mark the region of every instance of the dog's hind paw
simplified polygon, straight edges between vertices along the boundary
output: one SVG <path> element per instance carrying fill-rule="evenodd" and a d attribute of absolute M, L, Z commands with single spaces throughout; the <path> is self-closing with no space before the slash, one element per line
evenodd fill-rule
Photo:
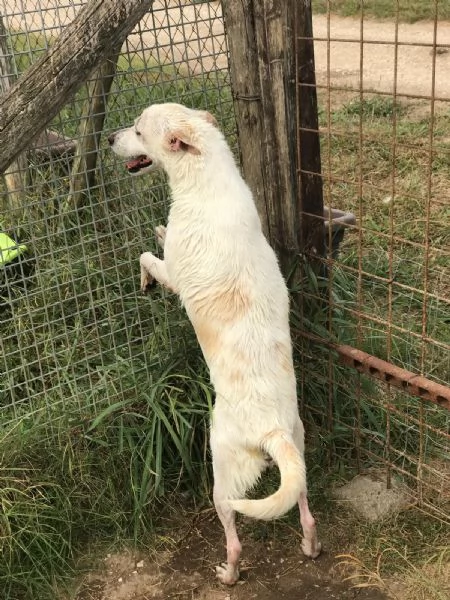
<path fill-rule="evenodd" d="M 164 248 L 165 241 L 167 229 L 164 225 L 160 225 L 155 228 L 155 233 L 157 242 L 161 248 Z"/>
<path fill-rule="evenodd" d="M 301 545 L 302 552 L 309 558 L 314 559 L 318 557 L 321 552 L 322 546 L 320 542 L 316 539 L 310 540 L 303 538 Z"/>
<path fill-rule="evenodd" d="M 216 567 L 216 575 L 220 582 L 224 584 L 229 586 L 234 585 L 238 581 L 239 577 L 239 571 L 237 568 L 230 565 L 226 563 L 222 563 L 222 564 Z"/>

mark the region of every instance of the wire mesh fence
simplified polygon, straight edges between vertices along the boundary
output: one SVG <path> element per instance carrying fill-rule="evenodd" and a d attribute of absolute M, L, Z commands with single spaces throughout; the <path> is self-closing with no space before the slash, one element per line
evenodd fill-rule
<path fill-rule="evenodd" d="M 450 150 L 448 134 L 450 91 L 444 74 L 449 65 L 448 24 L 439 20 L 445 3 L 426 3 L 428 22 L 406 24 L 415 5 L 398 2 L 387 8 L 389 21 L 372 22 L 373 11 L 380 3 L 365 3 L 354 10 L 351 20 L 336 14 L 347 3 L 329 2 L 320 4 L 323 13 L 315 16 L 314 26 L 324 198 L 325 204 L 356 215 L 356 226 L 348 225 L 338 256 L 332 256 L 333 231 L 328 231 L 328 281 L 304 293 L 314 305 L 326 293 L 326 317 L 314 333 L 323 340 L 335 339 L 448 387 L 450 368 L 449 295 L 450 243 L 448 178 Z M 449 415 L 446 409 L 406 393 L 407 380 L 402 391 L 364 375 L 343 376 L 335 364 L 338 354 L 334 348 L 323 361 L 319 386 L 329 387 L 328 410 L 305 397 L 307 412 L 317 412 L 320 424 L 329 430 L 326 439 L 341 457 L 354 458 L 360 470 L 381 466 L 389 485 L 393 476 L 407 482 L 422 507 L 439 518 L 448 521 L 449 481 Z M 304 365 L 303 381 L 307 382 L 312 372 Z M 310 365 L 318 362 L 309 345 Z"/>
<path fill-rule="evenodd" d="M 72 398 L 84 404 L 112 402 L 123 395 L 137 393 L 135 375 L 126 381 L 119 375 L 121 364 L 132 359 L 148 376 L 152 365 L 146 360 L 148 339 L 154 344 L 153 360 L 159 361 L 158 342 L 169 349 L 171 336 L 180 340 L 185 318 L 171 299 L 155 299 L 145 307 L 137 293 L 136 258 L 143 249 L 153 244 L 153 226 L 164 219 L 168 210 L 167 190 L 161 176 L 145 181 L 131 180 L 123 167 L 105 149 L 107 132 L 129 124 L 142 109 L 152 102 L 170 100 L 208 109 L 216 114 L 233 138 L 232 104 L 227 67 L 227 53 L 220 8 L 217 3 L 195 4 L 171 1 L 155 3 L 153 9 L 128 38 L 118 59 L 112 88 L 107 96 L 108 110 L 98 144 L 89 151 L 99 156 L 94 173 L 83 172 L 79 196 L 70 195 L 75 146 L 83 143 L 83 125 L 87 118 L 86 109 L 97 74 L 92 75 L 43 136 L 31 144 L 18 178 L 8 181 L 2 191 L 2 228 L 11 240 L 20 241 L 28 250 L 12 261 L 2 265 L 1 403 L 4 411 L 3 425 L 14 424 L 23 414 L 35 420 L 47 419 Z M 84 2 L 16 2 L 12 0 L 1 5 L 5 38 L 7 74 L 14 79 L 36 60 L 65 26 L 69 24 Z M 18 162 L 9 171 L 18 175 Z M 106 94 L 100 85 L 97 94 Z M 164 338 L 157 341 L 159 331 Z"/>
<path fill-rule="evenodd" d="M 159 0 L 129 36 L 108 78 L 97 70 L 49 127 L 10 168 L 1 189 L 0 229 L 12 242 L 3 242 L 0 287 L 0 400 L 4 438 L 32 429 L 58 427 L 58 420 L 82 430 L 100 413 L 130 397 L 139 403 L 164 369 L 185 369 L 198 353 L 192 331 L 175 298 L 159 290 L 150 299 L 139 296 L 137 258 L 143 250 L 157 251 L 152 228 L 167 218 L 168 191 L 162 175 L 132 179 L 106 148 L 107 133 L 130 123 L 145 106 L 155 101 L 177 101 L 214 112 L 234 148 L 237 142 L 225 31 L 220 3 Z M 439 21 L 441 3 L 435 2 L 429 25 L 403 25 L 400 4 L 382 30 L 373 25 L 362 8 L 350 22 L 335 15 L 333 3 L 317 3 L 314 29 L 324 201 L 328 206 L 356 216 L 356 224 L 327 228 L 327 278 L 318 277 L 310 270 L 304 283 L 302 307 L 293 315 L 294 332 L 307 332 L 316 339 L 348 344 L 448 386 L 450 370 L 450 264 L 449 191 L 450 169 L 448 61 L 450 56 L 446 24 Z M 389 481 L 394 473 L 407 482 L 423 508 L 443 520 L 448 519 L 450 476 L 448 465 L 449 417 L 446 410 L 338 366 L 336 351 L 296 334 L 300 399 L 312 442 L 327 461 L 358 469 L 382 468 Z M 2 23 L 2 90 L 27 69 L 71 21 L 84 2 L 0 0 Z M 106 116 L 89 152 L 96 156 L 74 193 L 74 158 L 85 137 L 93 91 L 107 104 Z M 337 239 L 346 232 L 337 252 Z"/>

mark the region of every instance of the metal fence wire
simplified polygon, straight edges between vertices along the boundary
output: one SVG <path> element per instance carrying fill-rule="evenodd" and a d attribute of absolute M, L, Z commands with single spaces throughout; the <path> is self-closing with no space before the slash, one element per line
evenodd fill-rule
<path fill-rule="evenodd" d="M 327 278 L 319 278 L 311 271 L 303 288 L 303 307 L 293 318 L 299 370 L 299 395 L 311 442 L 322 448 L 325 460 L 360 470 L 379 469 L 389 482 L 398 477 L 411 489 L 414 501 L 437 518 L 448 522 L 450 497 L 449 414 L 445 408 L 370 377 L 336 365 L 341 344 L 349 345 L 442 385 L 450 385 L 450 149 L 449 26 L 439 21 L 439 2 L 429 24 L 404 25 L 399 12 L 380 29 L 368 19 L 362 8 L 351 22 L 331 14 L 330 3 L 316 3 L 323 13 L 314 15 L 314 32 L 323 189 L 325 204 L 346 218 L 332 221 L 327 228 Z M 137 258 L 143 250 L 157 251 L 152 228 L 166 219 L 169 193 L 162 175 L 132 179 L 107 147 L 107 133 L 129 124 L 146 105 L 159 101 L 177 101 L 214 112 L 234 149 L 238 144 L 229 71 L 227 41 L 220 3 L 158 0 L 128 38 L 107 77 L 98 69 L 25 153 L 14 162 L 1 182 L 0 325 L 0 420 L 3 433 L 19 428 L 35 428 L 56 421 L 73 402 L 86 417 L 131 394 L 139 398 L 142 388 L 151 385 L 153 367 L 175 352 L 196 352 L 189 323 L 173 297 L 161 290 L 144 299 L 139 292 Z M 48 0 L 0 0 L 1 88 L 4 92 L 49 46 L 85 2 Z M 94 160 L 77 163 L 76 150 L 85 138 L 93 92 L 107 105 L 101 133 L 87 151 Z"/>
<path fill-rule="evenodd" d="M 140 22 L 123 47 L 108 100 L 108 113 L 98 145 L 90 151 L 99 154 L 95 174 L 84 172 L 77 197 L 70 193 L 75 146 L 82 143 L 86 103 L 96 79 L 95 73 L 47 130 L 31 144 L 25 160 L 16 161 L 9 170 L 2 192 L 3 211 L 0 216 L 3 232 L 28 249 L 10 263 L 2 253 L 1 372 L 0 393 L 4 427 L 12 426 L 25 415 L 35 421 L 56 415 L 69 397 L 87 405 L 113 400 L 136 391 L 136 378 L 142 373 L 150 377 L 148 343 L 154 344 L 153 360 L 159 361 L 158 343 L 170 350 L 172 337 L 181 338 L 186 319 L 171 299 L 155 299 L 145 307 L 139 296 L 136 263 L 139 253 L 153 244 L 153 226 L 164 221 L 168 210 L 167 190 L 161 176 L 146 181 L 130 178 L 122 164 L 116 162 L 107 147 L 107 133 L 130 124 L 137 114 L 152 102 L 169 100 L 207 109 L 216 114 L 232 138 L 234 129 L 226 47 L 220 6 L 216 3 L 195 4 L 172 1 L 154 3 L 152 11 Z M 8 73 L 2 73 L 3 85 L 8 74 L 13 80 L 35 61 L 85 3 L 32 0 L 27 2 L 8 1 L 1 3 Z M 135 376 L 123 379 L 120 374 L 131 359 Z"/>
<path fill-rule="evenodd" d="M 305 396 L 306 412 L 319 412 L 328 431 L 327 442 L 334 440 L 333 448 L 342 456 L 352 455 L 360 469 L 383 468 L 389 486 L 394 478 L 407 482 L 423 509 L 448 522 L 449 481 L 449 455 L 450 309 L 449 280 L 450 258 L 449 196 L 448 187 L 450 148 L 448 139 L 450 90 L 445 83 L 445 71 L 449 65 L 448 24 L 438 20 L 442 3 L 428 3 L 430 21 L 412 24 L 404 23 L 406 4 L 394 3 L 391 20 L 375 24 L 361 6 L 354 19 L 344 19 L 329 11 L 335 4 L 325 3 L 327 11 L 314 17 L 314 36 L 324 199 L 326 205 L 342 211 L 347 224 L 328 227 L 327 335 L 319 329 L 308 336 L 329 346 L 334 335 L 339 344 L 332 344 L 320 378 L 329 391 L 329 404 L 326 413 Z M 343 378 L 335 367 L 337 357 L 366 374 Z M 314 286 L 303 294 L 317 304 L 324 291 Z M 406 393 L 418 374 L 425 377 L 412 394 Z M 312 378 L 307 361 L 303 361 L 303 382 Z M 336 237 L 346 233 L 337 255 Z M 397 377 L 402 368 L 408 371 Z"/>

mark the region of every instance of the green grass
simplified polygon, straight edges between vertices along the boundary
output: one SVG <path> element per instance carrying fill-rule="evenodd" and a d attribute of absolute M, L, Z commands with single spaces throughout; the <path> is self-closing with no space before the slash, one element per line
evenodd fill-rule
<path fill-rule="evenodd" d="M 324 13 L 329 10 L 334 13 L 344 16 L 359 16 L 363 13 L 366 17 L 372 17 L 380 19 L 394 19 L 398 17 L 399 21 L 410 22 L 415 22 L 419 20 L 433 20 L 436 16 L 440 20 L 446 20 L 450 19 L 450 6 L 446 0 L 398 0 L 312 0 L 313 11 L 317 13 Z"/>
<path fill-rule="evenodd" d="M 450 122 L 450 112 L 441 110 L 435 117 L 433 131 L 433 149 L 431 154 L 429 144 L 430 120 L 425 107 L 423 113 L 421 106 L 393 106 L 391 99 L 366 98 L 362 104 L 356 99 L 339 106 L 332 112 L 330 120 L 323 114 L 322 156 L 327 189 L 332 205 L 356 213 L 362 226 L 360 251 L 358 234 L 350 234 L 347 238 L 341 264 L 356 289 L 359 285 L 359 302 L 354 298 L 353 309 L 362 313 L 363 338 L 368 351 L 383 358 L 387 356 L 388 326 L 372 321 L 378 319 L 386 320 L 389 309 L 394 323 L 392 357 L 403 366 L 417 371 L 424 367 L 425 372 L 445 383 L 450 369 L 447 352 L 436 350 L 439 342 L 448 343 L 450 333 L 449 280 L 450 272 L 448 254 L 450 239 L 449 215 L 450 207 L 442 193 L 450 181 L 448 129 Z M 426 307 L 426 335 L 438 343 L 420 342 L 424 302 L 423 289 L 427 284 Z M 360 267 L 368 274 L 359 279 L 351 270 Z M 423 347 L 426 355 L 425 364 L 421 363 L 420 357 Z M 333 182 L 327 183 L 327 172 L 333 175 Z M 359 131 L 360 123 L 363 131 L 361 140 Z M 426 240 L 429 251 L 425 254 Z M 396 140 L 395 148 L 393 142 L 394 132 Z"/>

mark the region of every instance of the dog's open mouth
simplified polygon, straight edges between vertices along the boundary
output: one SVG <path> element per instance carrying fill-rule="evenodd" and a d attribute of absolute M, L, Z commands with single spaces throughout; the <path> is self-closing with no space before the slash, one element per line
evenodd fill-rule
<path fill-rule="evenodd" d="M 150 166 L 154 163 L 147 155 L 141 155 L 135 158 L 134 158 L 126 163 L 126 167 L 129 173 L 137 173 L 142 169 Z"/>

